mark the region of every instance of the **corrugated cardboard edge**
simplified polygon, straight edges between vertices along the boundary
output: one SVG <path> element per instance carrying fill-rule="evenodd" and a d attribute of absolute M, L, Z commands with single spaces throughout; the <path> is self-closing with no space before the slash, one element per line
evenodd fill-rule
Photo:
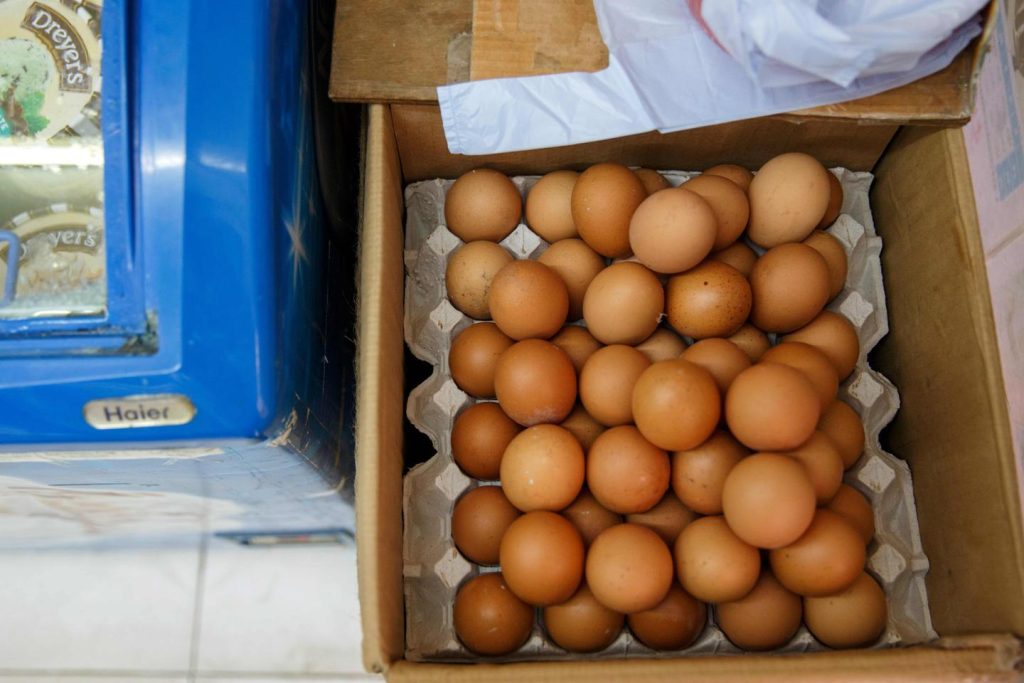
<path fill-rule="evenodd" d="M 379 104 L 369 108 L 364 157 L 365 164 L 359 257 L 357 329 L 356 402 L 356 522 L 358 579 L 363 636 L 363 662 L 368 671 L 385 671 L 391 662 L 404 656 L 404 616 L 401 557 L 393 551 L 402 545 L 401 501 L 402 493 L 404 388 L 401 364 L 386 364 L 385 359 L 403 358 L 402 303 L 403 297 L 401 172 L 388 108 Z"/>
<path fill-rule="evenodd" d="M 1017 682 L 1024 676 L 1024 651 L 1020 640 L 1007 634 L 943 639 L 931 645 L 904 649 L 834 652 L 792 656 L 756 655 L 729 657 L 700 657 L 672 660 L 645 659 L 538 663 L 453 665 L 415 664 L 403 661 L 394 664 L 388 675 L 388 681 L 424 683 L 443 681 L 450 683 L 474 683 L 480 679 L 495 683 L 547 682 L 572 683 L 593 683 L 606 680 L 650 683 L 688 681 L 740 681 L 755 680 L 759 683 L 797 683 L 826 680 L 840 683 L 870 681 L 962 681 Z"/>

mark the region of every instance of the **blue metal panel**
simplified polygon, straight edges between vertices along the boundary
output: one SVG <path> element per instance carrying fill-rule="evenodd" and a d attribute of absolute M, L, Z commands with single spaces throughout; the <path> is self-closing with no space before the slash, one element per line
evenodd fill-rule
<path fill-rule="evenodd" d="M 141 264 L 122 283 L 128 292 L 133 274 L 142 273 L 141 293 L 157 351 L 150 354 L 0 359 L 0 444 L 167 441 L 259 436 L 289 408 L 295 384 L 307 381 L 313 368 L 281 353 L 281 334 L 288 334 L 288 354 L 307 352 L 313 303 L 318 287 L 316 194 L 309 188 L 313 163 L 310 147 L 305 70 L 305 0 L 262 0 L 243 3 L 169 2 L 162 0 L 107 0 L 104 12 L 128 5 L 128 81 L 120 93 L 131 146 L 123 166 L 115 149 L 107 148 L 107 224 L 134 221 L 136 240 L 125 239 L 125 256 L 138 254 Z M 186 394 L 198 408 L 194 421 L 184 426 L 97 432 L 83 421 L 82 406 L 91 399 L 161 393 Z M 104 110 L 104 126 L 115 125 L 118 117 Z M 104 132 L 118 146 L 118 130 Z"/>

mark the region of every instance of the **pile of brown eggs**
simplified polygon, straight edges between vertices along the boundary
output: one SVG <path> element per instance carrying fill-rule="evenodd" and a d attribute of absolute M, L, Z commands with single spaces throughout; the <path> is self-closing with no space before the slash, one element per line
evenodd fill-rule
<path fill-rule="evenodd" d="M 445 280 L 450 303 L 478 322 L 460 332 L 450 347 L 449 368 L 455 384 L 479 401 L 457 415 L 451 437 L 452 457 L 467 475 L 486 483 L 466 492 L 455 504 L 451 525 L 455 545 L 470 562 L 501 569 L 469 578 L 458 591 L 453 611 L 456 634 L 469 650 L 482 655 L 505 655 L 523 646 L 533 629 L 538 606 L 549 641 L 570 652 L 600 652 L 627 626 L 638 641 L 655 650 L 686 649 L 704 630 L 711 602 L 717 624 L 734 645 L 747 650 L 774 650 L 790 641 L 803 622 L 824 646 L 857 647 L 876 641 L 886 626 L 886 597 L 865 569 L 866 547 L 874 533 L 873 510 L 862 494 L 841 482 L 864 448 L 864 428 L 856 411 L 837 399 L 838 385 L 852 373 L 860 355 L 857 331 L 847 319 L 824 308 L 845 284 L 847 264 L 843 246 L 824 229 L 837 219 L 843 198 L 839 181 L 810 155 L 791 153 L 775 157 L 754 174 L 733 164 L 711 168 L 675 189 L 656 171 L 602 162 L 581 173 L 558 170 L 539 179 L 526 195 L 525 223 L 550 246 L 535 260 L 517 260 L 499 244 L 522 220 L 522 195 L 507 176 L 489 169 L 472 170 L 453 183 L 444 201 L 447 228 L 465 242 L 449 259 Z"/>

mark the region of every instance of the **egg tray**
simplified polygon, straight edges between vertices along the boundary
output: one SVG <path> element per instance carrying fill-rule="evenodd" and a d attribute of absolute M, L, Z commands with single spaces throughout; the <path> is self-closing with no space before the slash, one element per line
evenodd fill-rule
<path fill-rule="evenodd" d="M 405 249 L 406 284 L 404 334 L 413 355 L 433 365 L 432 375 L 409 393 L 407 418 L 432 441 L 436 454 L 407 473 L 404 483 L 404 586 L 406 613 L 406 658 L 415 661 L 469 662 L 484 659 L 463 648 L 454 631 L 452 606 L 459 586 L 470 577 L 499 568 L 478 566 L 463 558 L 452 541 L 450 520 L 455 502 L 464 492 L 482 483 L 463 474 L 452 458 L 450 436 L 454 419 L 462 408 L 476 402 L 452 382 L 447 357 L 453 338 L 474 321 L 454 308 L 445 297 L 445 270 L 448 257 L 463 243 L 444 226 L 444 197 L 453 180 L 432 180 L 413 183 L 404 191 L 407 209 Z M 868 193 L 873 175 L 834 168 L 845 194 L 841 217 L 828 229 L 845 247 L 849 263 L 846 287 L 827 307 L 847 317 L 857 329 L 861 351 L 855 371 L 840 387 L 839 397 L 855 408 L 864 420 L 866 435 L 865 452 L 843 480 L 867 496 L 874 510 L 876 535 L 868 549 L 867 569 L 883 586 L 889 606 L 887 629 L 874 647 L 910 645 L 937 638 L 930 620 L 924 577 L 930 567 L 921 544 L 910 472 L 906 462 L 882 450 L 878 436 L 899 410 L 899 395 L 890 381 L 868 366 L 867 354 L 889 330 L 879 254 L 882 246 L 871 216 Z M 485 661 L 525 661 L 634 656 L 651 657 L 741 653 L 716 626 L 712 609 L 705 630 L 689 648 L 677 651 L 657 651 L 647 648 L 624 629 L 613 643 L 598 653 L 579 655 L 562 650 L 545 637 L 539 616 L 529 639 L 517 652 Z M 501 244 L 517 258 L 536 258 L 548 245 L 522 223 Z M 825 650 L 803 625 L 790 642 L 775 652 L 785 653 Z M 540 175 L 512 178 L 524 196 Z M 695 173 L 662 172 L 676 186 Z"/>

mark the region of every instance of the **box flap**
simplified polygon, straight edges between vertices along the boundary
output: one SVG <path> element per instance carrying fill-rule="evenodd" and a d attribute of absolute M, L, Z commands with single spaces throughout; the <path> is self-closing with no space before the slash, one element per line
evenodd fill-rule
<path fill-rule="evenodd" d="M 436 86 L 473 79 L 599 70 L 607 64 L 607 52 L 598 32 L 591 0 L 441 0 L 424 4 L 404 3 L 397 0 L 348 0 L 337 4 L 330 96 L 337 101 L 386 102 L 436 102 Z M 974 98 L 974 82 L 987 39 L 995 22 L 996 0 L 988 6 L 983 34 L 944 70 L 906 86 L 868 98 L 792 113 L 801 118 L 852 118 L 895 123 L 913 122 L 962 123 L 969 118 Z"/>

